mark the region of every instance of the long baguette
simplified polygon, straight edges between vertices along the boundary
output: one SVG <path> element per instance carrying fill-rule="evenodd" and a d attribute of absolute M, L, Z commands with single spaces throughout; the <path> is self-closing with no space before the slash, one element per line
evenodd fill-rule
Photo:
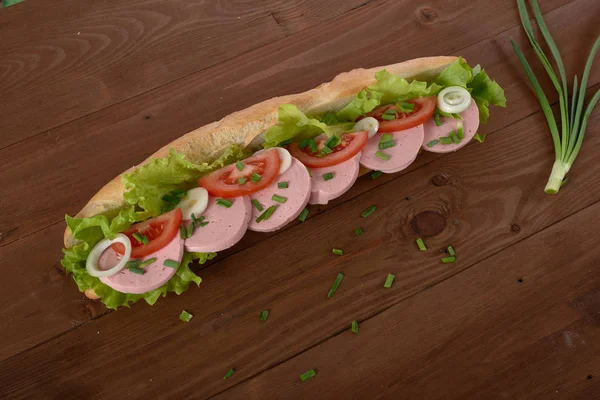
<path fill-rule="evenodd" d="M 276 124 L 278 120 L 277 109 L 280 104 L 294 104 L 306 114 L 312 114 L 341 109 L 361 90 L 375 82 L 375 72 L 385 69 L 391 73 L 407 79 L 427 80 L 433 78 L 458 58 L 451 56 L 441 56 L 415 59 L 391 65 L 366 69 L 357 69 L 337 75 L 331 82 L 322 84 L 316 88 L 302 93 L 272 98 L 229 115 L 220 120 L 191 131 L 161 148 L 137 166 L 132 167 L 123 173 L 130 172 L 154 159 L 167 157 L 170 147 L 181 153 L 189 160 L 196 163 L 214 161 L 230 144 L 237 144 L 244 148 L 248 147 L 257 148 L 264 140 L 264 134 L 268 128 Z M 96 215 L 113 213 L 123 207 L 125 187 L 119 175 L 100 189 L 76 215 L 77 218 L 91 217 Z M 64 244 L 68 249 L 77 243 L 67 227 L 64 234 Z"/>

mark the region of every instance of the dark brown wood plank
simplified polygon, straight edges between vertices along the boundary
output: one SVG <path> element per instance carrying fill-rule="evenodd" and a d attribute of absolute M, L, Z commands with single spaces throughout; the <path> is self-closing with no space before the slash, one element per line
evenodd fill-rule
<path fill-rule="evenodd" d="M 596 204 L 485 260 L 449 279 L 360 323 L 357 336 L 346 329 L 331 339 L 268 371 L 223 393 L 214 399 L 336 399 L 340 398 L 365 399 L 403 398 L 414 399 L 593 399 L 600 397 L 598 378 L 600 372 L 600 319 L 598 313 L 600 302 L 600 276 L 596 270 L 600 255 L 600 230 L 596 227 L 600 216 L 600 203 Z M 318 376 L 304 383 L 299 382 L 299 374 L 313 368 L 318 369 Z"/>
<path fill-rule="evenodd" d="M 207 1 L 171 0 L 141 0 L 116 2 L 96 1 L 61 0 L 48 2 L 35 0 L 0 13 L 0 30 L 2 34 L 0 45 L 0 101 L 3 107 L 0 123 L 0 149 L 4 147 L 132 97 L 314 25 L 324 23 L 351 9 L 365 5 L 370 0 L 331 1 L 326 3 L 318 1 L 291 2 L 278 0 L 256 1 L 232 0 Z"/>
<path fill-rule="evenodd" d="M 142 397 L 159 387 L 164 396 L 181 397 L 187 394 L 205 398 L 286 360 L 345 328 L 352 319 L 363 320 L 459 272 L 600 200 L 600 182 L 595 155 L 600 149 L 600 113 L 593 114 L 586 143 L 566 189 L 557 196 L 547 196 L 543 190 L 551 162 L 552 148 L 542 116 L 538 113 L 500 131 L 482 145 L 468 146 L 459 153 L 451 154 L 360 196 L 291 229 L 287 230 L 202 271 L 202 288 L 162 300 L 153 307 L 135 306 L 134 310 L 111 313 L 0 363 L 0 385 L 9 396 L 24 397 L 32 387 L 42 391 L 51 386 L 59 396 L 67 390 L 80 395 L 95 393 L 100 397 L 111 397 L 127 391 Z M 424 218 L 438 229 L 427 241 L 430 251 L 422 254 L 416 248 L 412 221 Z M 440 263 L 441 250 L 451 243 L 459 253 L 459 263 L 445 265 Z M 325 297 L 337 272 L 347 275 L 333 300 Z M 397 275 L 393 289 L 382 291 L 383 280 L 390 271 Z M 176 317 L 183 308 L 196 315 L 190 324 L 181 323 Z M 231 366 L 238 369 L 235 380 L 222 381 L 222 376 Z M 360 212 L 375 203 L 379 209 L 368 218 L 360 218 Z M 267 324 L 257 320 L 261 309 L 272 310 Z M 331 255 L 331 247 L 346 249 L 342 258 Z M 445 176 L 445 184 L 437 186 L 431 182 L 434 176 Z M 351 231 L 360 225 L 366 233 L 357 239 Z M 168 375 L 157 375 L 154 363 L 160 363 L 160 370 L 171 371 Z"/>
<path fill-rule="evenodd" d="M 392 54 L 378 51 L 382 38 L 364 34 L 364 30 L 391 24 L 389 15 L 365 6 L 333 22 L 305 34 L 290 36 L 290 46 L 282 48 L 277 43 L 260 50 L 137 98 L 18 144 L 0 152 L 0 159 L 7 160 L 8 167 L 0 173 L 0 185 L 9 185 L 15 189 L 0 201 L 0 211 L 17 201 L 23 190 L 31 191 L 32 199 L 44 198 L 43 202 L 32 202 L 28 210 L 14 210 L 10 213 L 0 212 L 0 247 L 58 221 L 61 215 L 78 211 L 102 185 L 161 146 L 184 133 L 238 109 L 269 97 L 308 89 L 344 70 L 366 63 L 356 57 L 356 49 L 364 52 L 370 65 L 379 65 L 429 54 L 443 54 L 449 47 L 481 42 L 460 52 L 473 63 L 481 62 L 497 80 L 506 87 L 512 110 L 495 110 L 488 132 L 507 125 L 531 113 L 539 107 L 522 85 L 524 78 L 512 63 L 514 59 L 507 35 L 519 36 L 520 28 L 516 27 L 487 41 L 480 42 L 482 33 L 476 30 L 459 40 L 451 38 L 452 27 L 445 25 L 443 17 L 430 25 L 413 28 L 414 16 L 403 13 L 395 18 L 409 33 L 388 40 L 396 40 L 399 46 L 404 39 L 415 45 Z M 563 50 L 569 70 L 581 70 L 585 59 L 572 55 L 578 54 L 592 36 L 590 25 L 600 6 L 592 0 L 580 0 L 548 16 L 552 28 L 561 28 L 564 15 L 573 14 L 579 6 L 588 17 L 582 16 L 580 24 L 570 26 L 557 40 Z M 501 30 L 506 23 L 506 11 L 489 16 L 490 32 Z M 315 48 L 313 43 L 323 37 L 330 38 L 327 47 Z M 464 9 L 457 15 L 474 14 L 479 10 L 463 4 Z M 449 35 L 451 42 L 434 42 L 439 35 Z M 600 81 L 600 72 L 594 71 L 590 85 Z M 36 172 L 48 165 L 54 166 L 42 176 Z M 340 49 L 338 57 L 332 58 L 332 48 Z M 432 160 L 435 156 L 430 156 L 416 163 Z M 571 41 L 570 37 L 581 37 L 582 41 Z M 45 196 L 50 190 L 55 194 L 51 198 Z"/>
<path fill-rule="evenodd" d="M 37 326 L 36 320 L 26 317 L 31 306 L 26 299 L 19 299 L 11 309 L 11 313 L 3 314 L 0 310 L 0 321 L 5 320 L 4 315 L 13 317 L 6 320 L 6 329 L 1 330 L 0 337 L 7 344 L 1 358 L 13 355 L 29 346 L 61 333 L 70 328 L 74 324 L 78 324 L 89 319 L 88 311 L 93 317 L 105 311 L 97 303 L 82 301 L 68 277 L 60 284 L 40 284 L 39 277 L 55 271 L 51 268 L 60 257 L 59 237 L 63 226 L 59 223 L 48 229 L 14 243 L 14 247 L 3 246 L 0 254 L 18 254 L 23 256 L 19 258 L 11 258 L 16 264 L 5 279 L 11 289 L 0 296 L 7 295 L 5 302 L 15 303 L 15 298 L 19 297 L 19 293 L 31 293 L 31 297 L 38 299 L 52 298 L 67 308 L 58 307 L 43 301 L 36 302 L 36 307 L 48 315 L 46 324 L 42 327 Z M 515 107 L 514 112 L 499 113 L 505 118 L 509 118 L 505 123 L 515 122 L 515 116 L 521 116 L 520 112 L 533 112 L 538 106 L 529 98 L 527 89 L 515 84 L 509 86 L 508 95 Z M 339 204 L 392 178 L 381 178 L 375 182 L 368 178 L 360 180 L 349 195 L 335 204 Z M 514 73 L 508 67 L 500 63 L 504 53 L 498 51 L 495 59 L 490 57 L 493 70 L 492 76 Z M 39 165 L 60 163 L 60 157 L 68 157 L 74 147 L 68 147 L 57 157 L 50 160 L 44 157 L 44 151 L 35 152 L 33 159 L 38 159 Z M 265 238 L 265 235 L 249 234 L 235 251 L 245 248 Z M 70 189 L 57 190 L 55 185 L 53 195 L 49 197 L 43 193 L 49 193 L 50 188 L 32 197 L 41 196 L 51 203 L 54 195 L 71 194 Z M 467 50 L 469 54 L 484 54 L 487 58 L 486 48 L 492 47 L 488 41 Z M 21 336 L 17 327 L 25 325 L 37 328 L 36 335 Z M 95 169 L 80 172 L 72 177 L 79 180 L 81 176 L 90 176 L 90 180 L 94 180 L 94 173 L 102 174 L 102 170 Z M 21 265 L 30 265 L 28 279 L 16 272 L 21 270 Z M 434 160 L 432 155 L 423 155 L 417 165 L 423 165 L 423 158 L 429 161 Z M 23 181 L 30 181 L 37 177 L 31 173 L 23 177 Z M 329 209 L 330 207 L 313 208 L 313 214 Z M 49 214 L 55 206 L 60 208 L 59 204 L 51 204 L 45 209 Z M 31 190 L 36 188 L 31 184 L 21 190 Z M 43 185 L 45 180 L 40 177 L 38 184 Z M 35 214 L 41 217 L 42 210 L 37 210 Z M 556 21 L 556 17 L 550 17 L 549 22 Z M 11 214 L 19 211 L 11 207 Z M 18 174 L 17 170 L 9 170 L 13 174 Z M 43 254 L 42 258 L 35 258 L 37 254 Z M 45 240 L 46 237 L 53 237 L 52 241 Z M 82 185 L 90 185 L 87 179 Z M 41 263 L 41 259 L 53 261 Z M 567 35 L 574 32 L 566 30 Z M 224 254 L 220 254 L 219 260 L 223 258 Z M 493 42 L 501 41 L 498 37 Z M 20 162 L 16 157 L 13 162 Z M 27 259 L 28 253 L 33 258 Z"/>

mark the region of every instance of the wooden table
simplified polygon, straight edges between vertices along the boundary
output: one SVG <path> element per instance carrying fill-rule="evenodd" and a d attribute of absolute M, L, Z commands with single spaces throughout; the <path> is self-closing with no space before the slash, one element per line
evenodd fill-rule
<path fill-rule="evenodd" d="M 553 148 L 544 119 L 508 41 L 511 36 L 533 57 L 523 34 L 514 2 L 431 0 L 426 3 L 402 0 L 250 1 L 130 0 L 126 1 L 30 0 L 0 11 L 0 258 L 3 262 L 0 295 L 0 398 L 53 399 L 203 398 L 228 399 L 600 399 L 600 163 L 600 111 L 592 115 L 583 149 L 564 189 L 553 197 L 542 192 L 553 161 Z M 445 54 L 463 55 L 473 65 L 481 63 L 505 89 L 509 107 L 492 111 L 485 144 L 472 143 L 454 155 L 422 154 L 408 170 L 374 180 L 364 175 L 350 192 L 327 206 L 312 207 L 309 219 L 272 234 L 247 234 L 243 241 L 198 271 L 204 283 L 180 296 L 170 295 L 152 307 L 142 304 L 110 313 L 100 303 L 86 299 L 60 266 L 64 214 L 74 214 L 107 181 L 179 135 L 270 97 L 307 90 L 343 71 L 392 63 L 416 57 Z M 599 27 L 600 3 L 596 0 L 541 0 L 542 9 L 564 57 L 569 75 L 580 73 Z M 440 264 L 443 248 L 454 246 L 458 259 L 454 264 Z M 327 293 L 338 271 L 346 275 L 334 298 L 327 299 Z M 600 68 L 597 62 L 590 77 L 590 92 L 599 88 Z M 315 368 L 317 376 L 302 384 L 299 374 Z M 189 324 L 177 319 L 183 308 L 195 315 Z M 361 211 L 374 203 L 379 208 L 368 218 L 360 218 Z M 417 251 L 415 238 L 426 237 L 428 252 Z M 397 276 L 391 289 L 382 288 L 388 272 Z M 331 254 L 332 246 L 346 250 L 342 258 Z M 349 330 L 352 319 L 360 323 L 358 335 Z M 262 323 L 257 316 L 266 308 L 270 318 Z M 237 372 L 230 379 L 222 378 L 231 367 Z M 356 238 L 352 230 L 360 226 L 365 234 Z"/>

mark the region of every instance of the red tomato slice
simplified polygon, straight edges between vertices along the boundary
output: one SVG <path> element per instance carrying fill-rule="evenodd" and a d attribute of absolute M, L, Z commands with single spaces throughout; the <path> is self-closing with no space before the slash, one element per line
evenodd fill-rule
<path fill-rule="evenodd" d="M 408 129 L 422 124 L 432 117 L 435 108 L 436 100 L 436 96 L 432 96 L 408 100 L 401 103 L 410 103 L 414 105 L 412 111 L 407 113 L 402 111 L 400 107 L 395 104 L 390 104 L 378 107 L 366 115 L 375 118 L 379 121 L 379 132 L 395 132 Z M 388 110 L 393 110 L 397 112 L 397 117 L 392 120 L 386 120 L 382 118 L 383 114 Z"/>
<path fill-rule="evenodd" d="M 151 254 L 161 249 L 171 242 L 179 230 L 182 218 L 182 214 L 181 209 L 177 208 L 171 211 L 143 222 L 132 225 L 129 229 L 123 232 L 130 239 L 132 247 L 131 258 L 141 258 Z M 115 243 L 111 245 L 113 250 L 120 254 L 124 254 L 125 248 L 121 243 Z M 140 236 L 144 236 L 149 240 L 148 244 L 141 243 L 132 236 L 137 232 Z"/>
<path fill-rule="evenodd" d="M 280 167 L 280 160 L 278 151 L 275 148 L 267 151 L 261 152 L 241 161 L 244 166 L 242 172 L 237 168 L 236 164 L 232 164 L 217 170 L 199 179 L 198 186 L 203 187 L 214 197 L 229 198 L 237 197 L 250 194 L 258 191 L 268 186 L 277 178 Z M 251 177 L 255 173 L 261 176 L 260 182 L 252 182 Z"/>
<path fill-rule="evenodd" d="M 293 157 L 297 158 L 301 162 L 307 167 L 314 168 L 320 168 L 327 167 L 339 164 L 353 157 L 361 151 L 368 141 L 368 132 L 358 132 L 345 134 L 341 136 L 341 143 L 332 149 L 332 153 L 319 157 L 317 155 L 324 146 L 327 139 L 317 140 L 316 142 L 318 151 L 312 154 L 308 146 L 301 150 L 298 143 L 292 143 L 287 147 Z"/>

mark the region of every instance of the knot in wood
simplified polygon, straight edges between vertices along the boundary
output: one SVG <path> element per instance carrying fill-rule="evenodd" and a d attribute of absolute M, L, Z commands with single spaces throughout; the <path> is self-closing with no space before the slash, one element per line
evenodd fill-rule
<path fill-rule="evenodd" d="M 417 18 L 421 23 L 426 24 L 433 24 L 439 18 L 439 14 L 437 10 L 432 7 L 428 6 L 424 6 L 417 9 L 415 13 Z"/>
<path fill-rule="evenodd" d="M 434 175 L 431 180 L 433 184 L 434 185 L 440 187 L 438 186 L 443 186 L 447 184 L 448 180 L 448 178 L 444 175 Z"/>
<path fill-rule="evenodd" d="M 435 236 L 439 234 L 444 230 L 446 223 L 446 218 L 442 215 L 436 212 L 432 211 L 423 211 L 413 217 L 410 223 L 411 227 L 415 233 L 421 236 L 427 237 L 431 237 Z"/>
<path fill-rule="evenodd" d="M 510 228 L 511 231 L 515 233 L 521 232 L 520 231 L 521 229 L 519 225 L 515 223 L 513 223 Z"/>

